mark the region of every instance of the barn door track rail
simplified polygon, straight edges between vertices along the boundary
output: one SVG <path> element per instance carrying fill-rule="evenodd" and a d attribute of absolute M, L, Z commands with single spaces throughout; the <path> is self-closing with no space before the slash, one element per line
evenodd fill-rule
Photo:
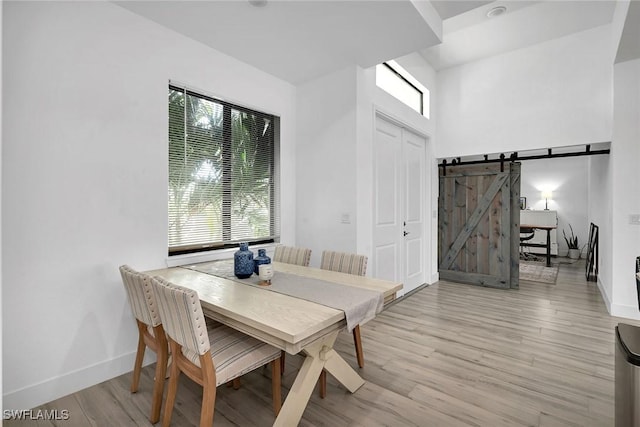
<path fill-rule="evenodd" d="M 496 158 L 489 159 L 489 155 L 485 154 L 483 159 L 464 161 L 458 156 L 449 162 L 445 158 L 438 166 L 443 168 L 443 175 L 446 176 L 446 169 L 448 165 L 468 165 L 488 163 L 501 163 L 501 172 L 504 172 L 504 163 L 508 161 L 509 162 L 544 159 L 561 158 L 594 155 L 610 154 L 610 148 L 605 149 L 591 150 L 591 144 L 586 144 L 584 150 L 571 152 L 558 152 L 554 153 L 552 148 L 548 148 L 546 154 L 528 155 L 520 156 L 516 150 L 508 156 L 502 153 Z"/>

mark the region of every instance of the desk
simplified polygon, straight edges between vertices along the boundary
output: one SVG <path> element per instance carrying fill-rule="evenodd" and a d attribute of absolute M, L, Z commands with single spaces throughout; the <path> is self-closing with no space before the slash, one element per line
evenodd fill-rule
<path fill-rule="evenodd" d="M 339 332 L 346 324 L 344 312 L 315 303 L 215 276 L 185 268 L 175 267 L 145 272 L 153 276 L 160 276 L 171 282 L 197 291 L 205 315 L 292 354 L 303 352 L 306 357 L 275 422 L 274 426 L 294 426 L 298 424 L 309 400 L 321 371 L 325 369 L 352 393 L 364 384 L 363 380 L 333 348 Z M 397 291 L 401 289 L 403 284 L 381 280 L 274 262 L 274 270 L 291 273 L 335 283 L 381 291 L 387 299 L 392 299 Z"/>
<path fill-rule="evenodd" d="M 550 236 L 551 230 L 557 229 L 557 226 L 548 226 L 536 225 L 520 224 L 520 229 L 525 228 L 546 230 L 546 244 L 542 244 L 521 242 L 519 246 L 543 247 L 546 247 L 546 266 L 549 267 L 551 266 L 551 262 L 550 258 L 551 254 L 551 240 Z"/>

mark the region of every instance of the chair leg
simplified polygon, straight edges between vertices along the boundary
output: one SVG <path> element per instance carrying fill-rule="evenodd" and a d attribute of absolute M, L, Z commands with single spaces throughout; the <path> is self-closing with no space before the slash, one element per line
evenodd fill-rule
<path fill-rule="evenodd" d="M 140 328 L 145 328 L 147 327 L 138 320 L 139 337 L 136 358 L 134 364 L 133 377 L 130 391 L 133 393 L 137 392 L 138 387 L 140 378 L 142 365 L 146 347 L 143 334 L 145 330 Z"/>
<path fill-rule="evenodd" d="M 357 360 L 359 367 L 362 368 L 364 367 L 364 359 L 359 325 L 356 325 L 354 329 L 353 330 L 353 334 Z"/>
<path fill-rule="evenodd" d="M 165 375 L 165 379 L 168 379 L 170 374 L 170 369 L 172 362 L 172 356 L 169 352 L 167 360 L 167 367 Z"/>
<path fill-rule="evenodd" d="M 272 361 L 272 385 L 273 407 L 276 418 L 280 411 L 282 405 L 281 398 L 281 370 L 280 372 L 281 364 L 281 358 Z"/>
<path fill-rule="evenodd" d="M 169 357 L 168 354 L 168 349 L 166 339 L 158 339 L 157 346 L 157 358 L 154 383 L 152 402 L 150 421 L 153 424 L 157 423 L 160 418 L 161 407 L 165 380 Z M 157 328 L 160 330 L 154 330 L 155 336 L 160 336 L 160 333 L 164 334 L 162 328 Z"/>
<path fill-rule="evenodd" d="M 175 402 L 178 387 L 178 383 L 180 372 L 177 361 L 175 359 L 171 365 L 171 372 L 168 385 L 164 408 L 164 413 L 162 423 L 162 427 L 169 427 L 171 420 L 173 409 Z"/>
<path fill-rule="evenodd" d="M 215 369 L 212 361 L 210 352 L 208 350 L 204 355 L 200 355 L 200 363 L 202 374 L 202 380 L 203 394 L 200 421 L 200 427 L 212 427 L 215 409 L 216 387 L 216 382 Z"/>
<path fill-rule="evenodd" d="M 203 393 L 201 413 L 200 420 L 200 427 L 211 427 L 213 423 L 213 419 L 215 408 L 216 389 L 215 384 L 209 384 L 205 383 L 203 386 Z"/>
<path fill-rule="evenodd" d="M 319 386 L 319 394 L 320 398 L 324 399 L 326 396 L 326 371 L 323 369 L 320 374 L 318 382 Z"/>
<path fill-rule="evenodd" d="M 234 390 L 238 390 L 241 386 L 240 379 L 239 377 L 232 380 L 232 385 L 234 389 Z"/>

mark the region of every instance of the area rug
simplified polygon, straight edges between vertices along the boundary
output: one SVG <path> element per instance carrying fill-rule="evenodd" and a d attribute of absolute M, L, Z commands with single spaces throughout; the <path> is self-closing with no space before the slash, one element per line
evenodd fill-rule
<path fill-rule="evenodd" d="M 558 273 L 558 265 L 553 265 L 550 267 L 546 267 L 546 262 L 520 261 L 519 270 L 520 280 L 538 282 L 555 285 Z"/>

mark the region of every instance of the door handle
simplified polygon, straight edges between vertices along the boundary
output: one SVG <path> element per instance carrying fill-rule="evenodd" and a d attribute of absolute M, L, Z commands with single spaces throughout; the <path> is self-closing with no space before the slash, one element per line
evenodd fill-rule
<path fill-rule="evenodd" d="M 406 235 L 411 234 L 409 232 L 405 231 L 403 232 L 404 236 L 408 236 Z"/>

